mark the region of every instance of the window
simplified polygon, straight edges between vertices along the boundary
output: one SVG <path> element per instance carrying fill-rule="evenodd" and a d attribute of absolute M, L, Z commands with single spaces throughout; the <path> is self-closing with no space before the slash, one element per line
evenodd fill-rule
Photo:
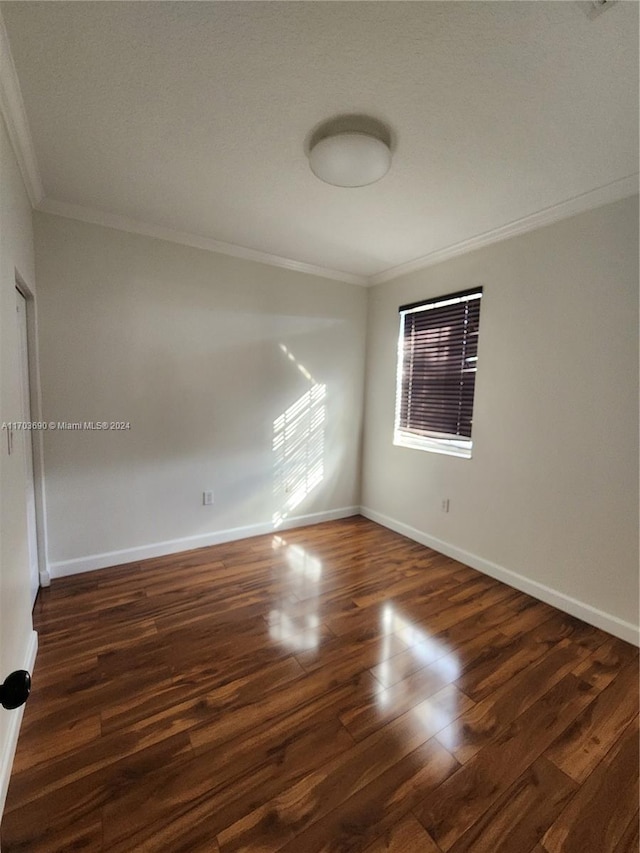
<path fill-rule="evenodd" d="M 473 409 L 482 287 L 400 307 L 396 409 L 394 444 L 466 457 L 471 457 Z"/>

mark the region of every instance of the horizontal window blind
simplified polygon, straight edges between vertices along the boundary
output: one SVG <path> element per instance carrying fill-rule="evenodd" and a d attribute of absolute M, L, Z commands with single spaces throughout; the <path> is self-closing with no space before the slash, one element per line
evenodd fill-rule
<path fill-rule="evenodd" d="M 401 357 L 396 418 L 396 429 L 412 435 L 451 439 L 471 439 L 477 361 L 479 324 L 482 287 L 427 301 L 400 307 L 401 326 L 400 337 Z"/>

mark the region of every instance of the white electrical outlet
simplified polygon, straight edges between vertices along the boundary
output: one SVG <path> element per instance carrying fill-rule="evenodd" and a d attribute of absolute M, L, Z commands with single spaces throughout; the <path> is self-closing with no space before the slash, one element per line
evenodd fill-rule
<path fill-rule="evenodd" d="M 203 491 L 203 505 L 210 506 L 214 504 L 214 496 L 213 491 Z"/>
<path fill-rule="evenodd" d="M 441 508 L 442 512 L 447 513 L 449 512 L 450 502 L 448 498 L 443 498 L 441 501 Z"/>

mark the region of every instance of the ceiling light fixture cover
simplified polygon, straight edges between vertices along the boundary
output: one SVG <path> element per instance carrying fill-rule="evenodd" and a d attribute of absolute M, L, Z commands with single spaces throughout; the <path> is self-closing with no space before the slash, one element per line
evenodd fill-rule
<path fill-rule="evenodd" d="M 311 170 L 319 179 L 334 186 L 347 187 L 357 187 L 371 184 L 381 179 L 389 170 L 391 163 L 391 153 L 387 144 L 375 136 L 361 132 L 343 132 L 320 139 L 310 150 L 309 157 Z"/>

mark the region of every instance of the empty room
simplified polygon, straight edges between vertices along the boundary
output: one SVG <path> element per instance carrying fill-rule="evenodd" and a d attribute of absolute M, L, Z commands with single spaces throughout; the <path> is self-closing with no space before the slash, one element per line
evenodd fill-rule
<path fill-rule="evenodd" d="M 465 0 L 55 2 L 0 2 L 0 847 L 3 853 L 385 853 L 639 853 L 638 684 L 639 608 L 639 214 L 639 4 L 634 0 Z"/>

